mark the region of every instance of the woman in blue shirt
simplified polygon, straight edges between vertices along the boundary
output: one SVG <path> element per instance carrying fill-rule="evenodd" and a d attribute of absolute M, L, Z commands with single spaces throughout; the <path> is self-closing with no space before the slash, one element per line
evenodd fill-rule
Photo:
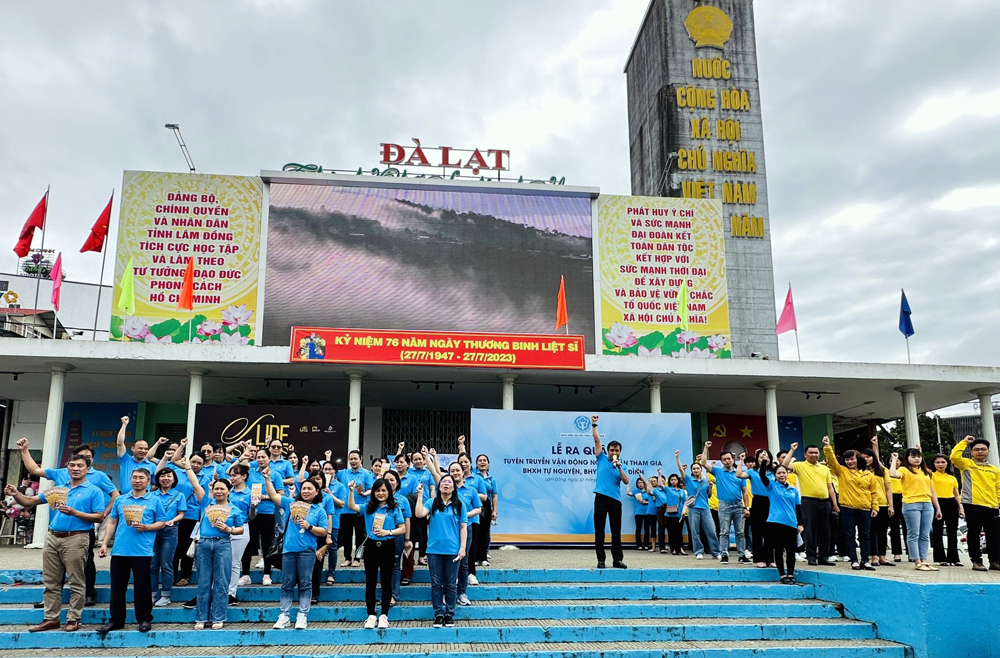
<path fill-rule="evenodd" d="M 183 519 L 187 506 L 186 497 L 176 489 L 179 481 L 176 472 L 169 468 L 161 468 L 156 474 L 154 496 L 159 499 L 168 519 L 165 526 L 157 532 L 154 544 L 154 551 L 151 563 L 151 591 L 154 598 L 159 596 L 154 605 L 159 608 L 168 605 L 171 601 L 171 592 L 174 574 L 173 569 L 173 559 L 178 540 L 178 523 Z"/>
<path fill-rule="evenodd" d="M 348 508 L 363 518 L 366 531 L 363 556 L 366 576 L 366 601 L 368 616 L 363 628 L 389 628 L 388 613 L 391 604 L 393 563 L 395 556 L 395 536 L 403 535 L 406 531 L 402 513 L 393 496 L 387 481 L 381 478 L 372 483 L 370 496 L 364 508 L 355 502 L 356 480 L 351 480 L 348 485 Z M 375 613 L 376 605 L 375 590 L 381 583 L 381 615 L 376 619 Z"/>
<path fill-rule="evenodd" d="M 497 519 L 498 493 L 496 479 L 489 473 L 490 461 L 487 455 L 481 454 L 476 457 L 476 465 L 479 475 L 485 483 L 487 497 L 483 504 L 483 510 L 480 516 L 481 520 L 478 538 L 478 549 L 475 557 L 478 566 L 489 567 L 489 550 L 491 542 L 491 530 Z"/>
<path fill-rule="evenodd" d="M 634 509 L 635 534 L 636 550 L 644 550 L 649 539 L 649 533 L 645 526 L 645 515 L 648 504 L 646 480 L 639 475 L 636 479 L 636 492 L 631 492 L 627 491 L 627 494 L 632 496 L 635 500 Z M 645 538 L 643 535 L 644 530 L 646 530 Z"/>
<path fill-rule="evenodd" d="M 329 531 L 325 541 L 327 552 L 324 557 L 328 562 L 329 566 L 326 585 L 334 585 L 337 565 L 337 558 L 338 542 L 342 511 L 346 505 L 347 497 L 347 487 L 337 479 L 337 471 L 335 465 L 329 460 L 323 463 L 319 479 L 325 484 L 323 502 L 329 517 Z M 318 572 L 314 570 L 314 597 L 318 596 L 318 584 L 323 568 L 323 560 L 317 562 Z"/>
<path fill-rule="evenodd" d="M 751 489 L 752 499 L 749 519 L 751 530 L 753 558 L 758 568 L 766 568 L 773 557 L 772 552 L 766 545 L 766 525 L 769 513 L 769 500 L 768 487 L 763 483 L 773 477 L 773 461 L 769 452 L 765 449 L 758 449 L 753 460 L 757 467 L 749 470 L 739 469 L 744 475 L 738 477 L 749 480 Z M 740 455 L 739 461 L 744 461 L 744 455 Z M 774 567 L 773 562 L 770 566 Z"/>
<path fill-rule="evenodd" d="M 670 552 L 674 555 L 684 555 L 681 526 L 684 506 L 687 495 L 677 474 L 672 474 L 668 477 L 663 476 L 662 470 L 658 469 L 659 481 L 661 485 L 655 492 L 662 513 L 663 523 L 660 533 L 661 553 L 666 553 L 666 544 L 664 540 L 664 533 L 670 547 Z M 666 486 L 662 486 L 665 481 Z"/>
<path fill-rule="evenodd" d="M 211 495 L 207 496 L 204 488 L 185 457 L 178 462 L 184 467 L 195 496 L 202 508 L 196 557 L 198 577 L 198 592 L 195 630 L 202 630 L 208 621 L 212 621 L 212 629 L 222 629 L 226 620 L 228 608 L 228 590 L 232 567 L 231 536 L 244 533 L 245 517 L 238 507 L 228 501 L 231 485 L 228 480 L 215 480 L 211 485 Z M 206 510 L 213 505 L 226 508 L 228 513 L 225 519 L 218 518 L 211 520 Z"/>
<path fill-rule="evenodd" d="M 644 523 L 644 527 L 646 539 L 646 549 L 650 551 L 656 551 L 657 531 L 657 508 L 658 504 L 656 494 L 662 485 L 660 480 L 656 476 L 652 476 L 647 479 L 647 489 L 646 494 L 647 504 L 645 510 Z M 663 546 L 661 541 L 660 547 L 662 550 Z"/>
<path fill-rule="evenodd" d="M 244 519 L 243 534 L 235 535 L 231 541 L 232 563 L 232 569 L 228 592 L 230 606 L 239 603 L 236 596 L 241 577 L 243 557 L 249 544 L 250 537 L 249 528 L 249 521 L 256 515 L 256 505 L 253 500 L 251 489 L 247 485 L 247 480 L 249 476 L 249 469 L 245 464 L 237 463 L 229 467 L 228 478 L 232 486 L 229 496 L 229 501 L 237 507 L 243 515 Z M 249 576 L 244 583 L 249 585 Z"/>
<path fill-rule="evenodd" d="M 401 564 L 404 551 L 412 551 L 412 543 L 410 539 L 412 510 L 410 503 L 407 497 L 399 492 L 400 485 L 398 472 L 391 470 L 383 470 L 383 476 L 389 483 L 392 489 L 394 500 L 402 512 L 406 533 L 395 538 L 395 553 L 392 583 L 392 597 L 390 605 L 394 606 L 400 594 L 402 569 Z"/>
<path fill-rule="evenodd" d="M 328 532 L 328 518 L 322 503 L 323 495 L 317 483 L 311 479 L 302 482 L 296 499 L 278 493 L 271 478 L 267 476 L 265 483 L 268 499 L 275 505 L 281 507 L 285 521 L 282 549 L 282 579 L 280 605 L 280 614 L 273 627 L 277 629 L 287 628 L 290 623 L 290 611 L 296 584 L 299 590 L 299 608 L 295 624 L 295 629 L 306 629 L 312 597 L 312 576 L 316 555 L 317 538 L 325 537 Z M 305 511 L 292 514 L 292 503 L 303 502 L 309 506 Z M 263 472 L 266 477 L 270 472 Z"/>
<path fill-rule="evenodd" d="M 472 605 L 466 593 L 468 585 L 473 583 L 469 568 L 469 554 L 472 544 L 472 535 L 475 521 L 481 514 L 481 501 L 477 490 L 471 486 L 463 471 L 462 466 L 457 462 L 453 462 L 449 467 L 448 474 L 456 484 L 456 492 L 465 507 L 467 524 L 466 542 L 464 556 L 460 562 L 458 572 L 457 603 L 464 606 Z M 430 464 L 436 482 L 444 476 L 438 465 L 436 453 L 432 450 L 430 454 L 431 459 Z"/>
<path fill-rule="evenodd" d="M 690 476 L 685 474 L 686 466 L 680 462 L 680 450 L 674 452 L 677 465 L 686 487 L 687 498 L 685 502 L 688 512 L 689 526 L 692 537 L 696 559 L 702 560 L 705 548 L 701 539 L 701 532 L 704 531 L 709 546 L 710 556 L 715 557 L 719 555 L 718 535 L 708 502 L 710 496 L 711 484 L 699 463 L 692 463 Z"/>
<path fill-rule="evenodd" d="M 457 580 L 459 564 L 465 556 L 465 549 L 467 538 L 467 519 L 465 507 L 456 492 L 455 482 L 449 474 L 438 479 L 436 496 L 429 510 L 423 503 L 423 484 L 418 485 L 415 514 L 419 518 L 429 518 L 427 547 L 428 565 L 431 581 L 431 594 L 435 628 L 454 626 L 454 615 L 457 598 Z"/>
<path fill-rule="evenodd" d="M 773 479 L 767 476 L 766 472 L 761 474 L 762 483 L 767 489 L 769 508 L 765 531 L 767 535 L 766 544 L 775 556 L 770 560 L 775 563 L 782 583 L 795 584 L 794 572 L 795 564 L 795 555 L 798 536 L 803 530 L 800 491 L 787 483 L 789 470 L 784 466 L 779 464 L 773 474 Z M 742 472 L 742 460 L 737 460 L 738 477 Z M 782 553 L 785 553 L 783 562 Z M 788 573 L 785 573 L 786 564 Z"/>
<path fill-rule="evenodd" d="M 251 490 L 252 501 L 256 500 L 256 514 L 249 522 L 250 542 L 244 553 L 241 568 L 244 584 L 249 584 L 250 565 L 253 556 L 259 549 L 263 568 L 262 585 L 272 585 L 271 575 L 275 560 L 267 557 L 270 551 L 271 544 L 275 536 L 275 505 L 267 498 L 265 480 L 270 480 L 277 491 L 284 494 L 283 469 L 271 469 L 271 457 L 266 450 L 256 450 L 254 462 L 246 463 L 246 454 L 239 462 L 248 465 L 250 473 L 247 483 Z M 261 473 L 268 473 L 267 478 Z"/>

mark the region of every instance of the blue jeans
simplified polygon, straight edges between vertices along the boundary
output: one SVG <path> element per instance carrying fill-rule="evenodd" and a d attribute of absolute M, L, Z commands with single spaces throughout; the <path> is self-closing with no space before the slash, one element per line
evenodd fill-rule
<path fill-rule="evenodd" d="M 840 506 L 840 516 L 843 528 L 843 537 L 844 549 L 852 564 L 858 562 L 855 541 L 856 535 L 861 555 L 861 563 L 868 563 L 870 559 L 870 528 L 872 519 L 870 510 L 856 509 Z"/>
<path fill-rule="evenodd" d="M 742 501 L 723 501 L 719 500 L 719 517 L 720 521 L 719 540 L 720 552 L 726 555 L 729 551 L 729 541 L 730 525 L 735 528 L 737 550 L 738 556 L 743 557 L 745 550 L 744 519 L 744 507 Z"/>
<path fill-rule="evenodd" d="M 178 530 L 176 525 L 163 528 L 157 532 L 151 564 L 151 592 L 154 597 L 159 594 L 169 599 L 174 578 L 173 561 L 174 554 L 178 541 Z M 162 590 L 159 588 L 162 581 Z"/>
<path fill-rule="evenodd" d="M 227 620 L 228 600 L 228 590 L 232 567 L 232 557 L 230 539 L 229 535 L 222 537 L 202 537 L 199 541 L 196 552 L 196 562 L 198 577 L 198 590 L 196 616 L 196 622 L 223 622 Z"/>
<path fill-rule="evenodd" d="M 397 601 L 400 595 L 401 581 L 401 558 L 405 545 L 405 535 L 400 535 L 395 537 L 395 558 L 392 579 L 392 595 Z"/>
<path fill-rule="evenodd" d="M 688 513 L 689 527 L 691 534 L 695 555 L 701 555 L 705 553 L 705 548 L 701 540 L 701 531 L 704 530 L 708 542 L 710 555 L 714 557 L 719 554 L 718 539 L 714 522 L 710 509 L 689 508 Z"/>
<path fill-rule="evenodd" d="M 315 550 L 306 550 L 295 552 L 287 552 L 282 555 L 282 582 L 280 600 L 280 609 L 283 614 L 289 614 L 293 598 L 293 591 L 297 583 L 299 591 L 299 613 L 308 614 L 311 605 L 313 567 L 316 561 Z"/>
<path fill-rule="evenodd" d="M 458 578 L 459 562 L 454 561 L 457 556 L 453 555 L 430 554 L 426 556 L 428 560 L 428 566 L 431 582 L 431 600 L 435 616 L 454 616 L 456 604 L 458 591 L 456 582 Z"/>
<path fill-rule="evenodd" d="M 931 502 L 920 502 L 918 503 L 903 503 L 902 513 L 906 522 L 907 534 L 906 540 L 907 544 L 907 551 L 911 559 L 922 561 L 926 561 L 928 557 L 930 541 L 930 532 L 934 516 L 934 509 Z"/>
<path fill-rule="evenodd" d="M 472 540 L 471 523 L 467 525 L 468 530 L 465 551 L 465 556 L 460 563 L 458 573 L 458 595 L 465 594 L 468 586 L 469 568 L 469 563 Z"/>

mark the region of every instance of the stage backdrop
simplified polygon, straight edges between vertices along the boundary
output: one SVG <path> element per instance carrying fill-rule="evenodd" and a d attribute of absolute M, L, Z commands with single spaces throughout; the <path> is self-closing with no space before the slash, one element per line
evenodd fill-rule
<path fill-rule="evenodd" d="M 265 446 L 268 436 L 281 439 L 286 445 L 291 444 L 300 458 L 307 456 L 312 460 L 324 459 L 325 450 L 333 451 L 333 460 L 340 469 L 346 463 L 349 416 L 347 407 L 264 405 L 221 405 L 199 404 L 196 411 L 195 426 L 195 447 L 205 442 L 220 442 L 227 445 L 250 439 L 258 446 Z"/>
<path fill-rule="evenodd" d="M 473 409 L 471 417 L 471 447 L 473 455 L 484 453 L 491 459 L 491 473 L 497 480 L 499 491 L 498 525 L 493 530 L 493 542 L 520 544 L 585 544 L 593 542 L 594 458 L 590 413 L 492 410 Z M 680 450 L 683 463 L 691 463 L 691 417 L 686 414 L 652 414 L 600 413 L 599 425 L 603 444 L 615 439 L 623 444 L 622 457 L 633 483 L 638 472 L 655 476 L 658 465 L 667 476 L 677 471 L 673 451 Z M 624 499 L 625 487 L 621 486 L 623 501 L 622 541 L 634 541 L 634 499 Z"/>

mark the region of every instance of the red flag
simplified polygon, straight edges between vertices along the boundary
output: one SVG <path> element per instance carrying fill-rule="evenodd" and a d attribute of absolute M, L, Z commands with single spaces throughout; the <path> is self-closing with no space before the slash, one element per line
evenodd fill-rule
<path fill-rule="evenodd" d="M 14 248 L 14 252 L 21 258 L 27 256 L 30 251 L 35 228 L 44 230 L 44 223 L 47 211 L 47 192 L 32 212 L 21 231 L 18 242 Z"/>
<path fill-rule="evenodd" d="M 564 325 L 568 325 L 568 316 L 566 302 L 566 298 L 564 280 L 564 278 L 561 274 L 560 281 L 560 285 L 557 300 L 557 308 L 556 325 L 555 329 L 557 330 Z"/>
<path fill-rule="evenodd" d="M 113 200 L 113 194 L 112 197 L 91 229 L 90 233 L 80 251 L 82 253 L 90 251 L 97 252 L 101 252 L 108 233 Z"/>
<path fill-rule="evenodd" d="M 51 301 L 55 310 L 59 312 L 61 285 L 63 280 L 61 254 L 59 253 L 54 265 L 50 271 L 49 277 L 53 282 Z"/>
<path fill-rule="evenodd" d="M 193 258 L 189 258 L 185 272 L 182 287 L 177 306 L 177 310 L 193 310 L 193 290 L 194 268 Z"/>
<path fill-rule="evenodd" d="M 776 327 L 776 334 L 780 335 L 785 332 L 792 330 L 797 330 L 797 326 L 794 308 L 791 286 L 790 284 L 782 312 Z"/>

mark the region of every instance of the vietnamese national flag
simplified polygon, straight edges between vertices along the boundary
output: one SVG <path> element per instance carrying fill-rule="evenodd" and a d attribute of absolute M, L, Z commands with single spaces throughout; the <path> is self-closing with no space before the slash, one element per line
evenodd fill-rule
<path fill-rule="evenodd" d="M 61 252 L 57 257 L 54 265 L 50 271 L 49 276 L 53 283 L 51 299 L 55 311 L 59 311 L 60 301 L 60 291 L 63 278 L 62 269 Z"/>
<path fill-rule="evenodd" d="M 560 285 L 557 300 L 557 305 L 556 330 L 565 325 L 568 325 L 568 315 L 566 303 L 566 297 L 564 281 L 564 276 L 561 275 L 560 280 Z"/>
<path fill-rule="evenodd" d="M 44 224 L 47 211 L 47 200 L 48 192 L 46 192 L 34 209 L 23 227 L 19 237 L 19 240 L 13 250 L 21 258 L 26 257 L 31 249 L 31 245 L 35 229 L 44 230 Z"/>
<path fill-rule="evenodd" d="M 80 251 L 82 253 L 91 251 L 94 252 L 101 252 L 108 233 L 113 200 L 113 194 L 107 205 L 91 229 L 90 233 Z"/>
<path fill-rule="evenodd" d="M 194 281 L 193 258 L 189 258 L 185 272 L 182 287 L 177 306 L 177 310 L 193 310 L 193 285 Z"/>
<path fill-rule="evenodd" d="M 797 330 L 797 325 L 791 287 L 790 284 L 784 305 L 776 327 L 776 334 L 779 335 L 785 332 Z"/>

